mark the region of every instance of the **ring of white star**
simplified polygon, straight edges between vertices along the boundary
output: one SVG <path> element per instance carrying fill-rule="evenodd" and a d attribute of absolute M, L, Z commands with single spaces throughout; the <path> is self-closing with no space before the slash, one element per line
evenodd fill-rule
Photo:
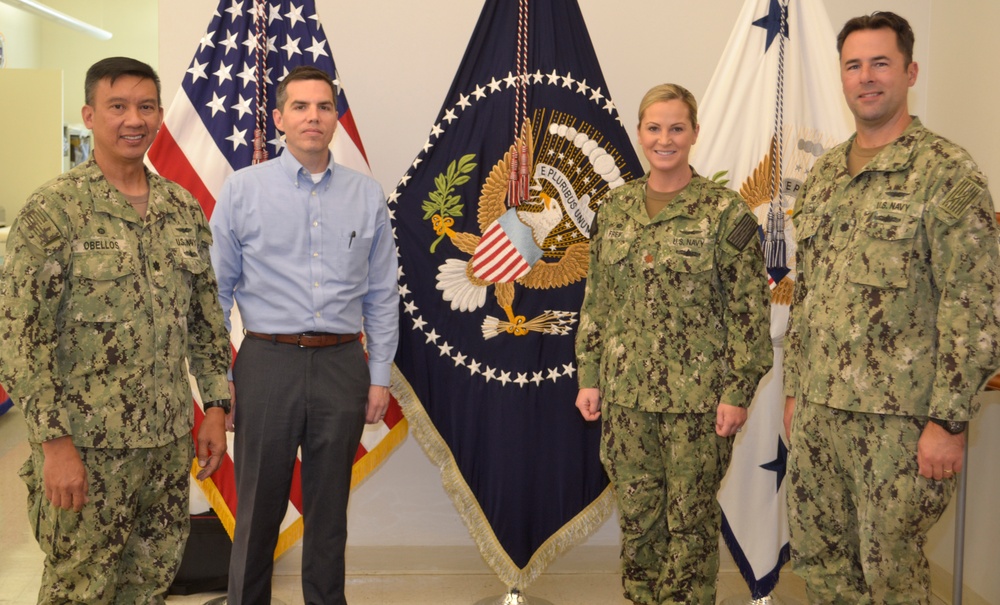
<path fill-rule="evenodd" d="M 530 383 L 537 385 L 549 380 L 555 383 L 561 378 L 572 379 L 576 372 L 575 363 L 563 364 L 537 371 L 519 372 L 512 378 L 512 372 L 486 366 L 462 353 L 454 351 L 454 347 L 446 342 L 438 343 L 441 338 L 431 326 L 430 332 L 423 330 L 428 324 L 419 313 L 416 303 L 408 298 L 411 293 L 403 281 L 404 271 L 400 262 L 397 278 L 400 296 L 404 299 L 404 312 L 412 318 L 412 329 L 419 330 L 425 335 L 427 345 L 433 343 L 439 350 L 441 356 L 450 356 L 456 367 L 465 366 L 472 376 L 480 375 L 487 383 L 494 380 L 505 386 L 513 384 L 523 387 Z M 507 76 L 499 80 L 494 76 L 486 85 L 478 85 L 468 94 L 460 94 L 454 105 L 447 109 L 440 121 L 432 126 L 430 134 L 421 151 L 388 199 L 390 218 L 395 219 L 394 205 L 411 178 L 413 172 L 422 161 L 422 157 L 435 145 L 432 141 L 440 137 L 464 109 L 505 87 L 509 89 L 516 86 L 520 77 L 509 72 Z M 540 70 L 525 76 L 532 84 L 556 85 L 573 90 L 587 97 L 621 124 L 621 119 L 613 102 L 603 94 L 601 87 L 594 88 L 587 85 L 586 80 L 575 80 L 569 72 L 562 76 L 554 70 L 549 74 L 543 74 Z M 397 245 L 397 257 L 401 256 Z"/>

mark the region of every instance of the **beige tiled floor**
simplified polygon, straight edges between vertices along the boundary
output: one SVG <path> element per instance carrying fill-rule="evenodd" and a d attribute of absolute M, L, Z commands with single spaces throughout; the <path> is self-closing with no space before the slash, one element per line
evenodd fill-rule
<path fill-rule="evenodd" d="M 348 551 L 347 597 L 351 605 L 477 605 L 481 602 L 501 604 L 506 588 L 489 570 L 471 547 L 405 548 L 350 547 Z M 36 602 L 43 557 L 29 530 L 24 511 L 26 491 L 16 472 L 28 455 L 22 419 L 15 409 L 0 418 L 0 604 L 27 605 Z M 615 552 L 607 547 L 576 548 L 552 565 L 526 592 L 525 604 L 538 603 L 543 599 L 554 605 L 628 605 L 622 597 Z M 719 602 L 728 605 L 742 605 L 750 602 L 749 593 L 737 572 L 727 570 L 725 561 L 719 579 Z M 274 578 L 274 597 L 287 605 L 303 604 L 299 576 L 284 575 Z M 784 573 L 775 596 L 782 605 L 797 605 L 806 603 L 802 582 L 790 573 Z M 216 592 L 195 595 L 169 597 L 169 605 L 200 605 L 222 594 Z"/>

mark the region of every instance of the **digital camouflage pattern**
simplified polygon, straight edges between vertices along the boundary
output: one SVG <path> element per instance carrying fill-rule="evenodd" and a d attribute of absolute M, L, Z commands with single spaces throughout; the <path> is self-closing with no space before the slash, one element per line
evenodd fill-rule
<path fill-rule="evenodd" d="M 189 474 L 193 452 L 192 440 L 186 435 L 163 447 L 130 449 L 79 448 L 80 454 L 88 471 L 90 503 L 79 513 L 55 507 L 46 499 L 42 477 L 44 458 L 40 444 L 32 444 L 31 456 L 19 473 L 28 487 L 29 522 L 47 559 L 38 604 L 85 603 L 89 605 L 162 603 L 180 564 L 189 530 Z"/>
<path fill-rule="evenodd" d="M 788 475 L 791 482 L 789 521 L 796 573 L 807 579 L 808 602 L 835 605 L 869 605 L 889 603 L 929 605 L 930 568 L 923 552 L 927 534 L 946 508 L 955 489 L 956 481 L 937 481 L 919 476 L 915 448 L 925 422 L 920 417 L 846 412 L 831 407 L 807 403 L 797 407 L 793 419 Z"/>
<path fill-rule="evenodd" d="M 637 603 L 715 603 L 720 513 L 715 497 L 728 465 L 733 440 L 715 435 L 716 410 L 720 403 L 748 407 L 760 379 L 772 365 L 773 355 L 769 332 L 769 295 L 755 217 L 737 194 L 698 175 L 652 220 L 645 209 L 646 176 L 613 190 L 599 208 L 597 230 L 591 242 L 590 270 L 576 343 L 580 388 L 599 388 L 603 415 L 601 457 L 617 495 L 622 533 L 623 585 L 626 597 Z"/>
<path fill-rule="evenodd" d="M 150 189 L 148 212 L 145 222 L 106 179 L 93 158 L 35 191 L 11 227 L 0 287 L 0 337 L 6 345 L 0 350 L 0 380 L 25 414 L 30 442 L 38 443 L 70 434 L 76 447 L 122 448 L 163 446 L 190 432 L 193 424 L 191 389 L 186 361 L 197 379 L 204 400 L 228 399 L 229 346 L 209 257 L 210 230 L 199 204 L 180 187 L 146 171 Z"/>
<path fill-rule="evenodd" d="M 613 480 L 620 510 L 622 578 L 625 597 L 636 603 L 662 605 L 714 605 L 716 601 L 716 581 L 719 565 L 719 531 L 721 516 L 716 494 L 729 463 L 733 440 L 715 435 L 716 412 L 675 414 L 644 412 L 622 406 L 607 405 L 602 426 L 602 461 Z"/>
<path fill-rule="evenodd" d="M 854 137 L 820 158 L 807 179 L 793 215 L 798 244 L 796 284 L 788 333 L 784 376 L 786 393 L 812 402 L 852 411 L 911 415 L 967 422 L 978 408 L 973 398 L 1000 365 L 1000 264 L 994 208 L 985 178 L 965 150 L 925 129 L 916 118 L 903 134 L 879 153 L 854 180 L 848 175 L 846 157 Z"/>
<path fill-rule="evenodd" d="M 774 362 L 770 333 L 769 291 L 753 213 L 736 193 L 697 175 L 664 210 L 650 220 L 645 210 L 646 175 L 610 192 L 598 211 L 598 230 L 591 242 L 590 266 L 576 345 L 579 387 L 599 387 L 602 401 L 650 412 L 710 412 L 720 403 L 749 407 L 758 382 Z"/>
<path fill-rule="evenodd" d="M 971 419 L 978 407 L 973 398 L 1000 364 L 998 231 L 987 182 L 965 150 L 926 130 L 916 118 L 898 138 L 880 151 L 853 179 L 847 172 L 847 156 L 854 137 L 818 159 L 805 183 L 794 214 L 798 245 L 796 285 L 786 343 L 785 390 L 797 399 L 791 434 L 788 493 L 793 567 L 805 580 L 813 603 L 927 603 L 930 586 L 923 543 L 951 497 L 954 481 L 932 481 L 918 475 L 917 444 L 928 416 L 963 421 Z"/>

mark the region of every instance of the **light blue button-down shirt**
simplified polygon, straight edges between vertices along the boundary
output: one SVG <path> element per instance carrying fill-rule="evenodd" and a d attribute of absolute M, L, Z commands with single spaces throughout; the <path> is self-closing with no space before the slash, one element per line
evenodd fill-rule
<path fill-rule="evenodd" d="M 318 182 L 287 150 L 277 158 L 237 171 L 226 180 L 210 221 L 214 241 L 211 252 L 227 326 L 231 329 L 230 314 L 235 299 L 246 330 L 264 333 L 293 334 L 313 331 L 344 334 L 365 331 L 372 385 L 388 386 L 398 338 L 397 262 L 388 211 L 380 185 L 372 178 L 335 163 L 332 158 Z"/>

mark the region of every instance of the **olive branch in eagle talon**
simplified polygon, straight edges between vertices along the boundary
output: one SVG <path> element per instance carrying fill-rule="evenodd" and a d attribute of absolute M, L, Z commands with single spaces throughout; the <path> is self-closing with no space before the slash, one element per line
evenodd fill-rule
<path fill-rule="evenodd" d="M 556 263 L 543 260 L 546 238 L 564 218 L 562 203 L 539 188 L 532 197 L 511 208 L 506 203 L 512 161 L 523 145 L 528 148 L 527 158 L 533 158 L 533 139 L 530 121 L 525 121 L 521 135 L 492 169 L 482 186 L 477 211 L 477 219 L 480 234 L 454 231 L 450 225 L 441 224 L 442 231 L 458 250 L 471 256 L 468 260 L 449 258 L 438 269 L 437 288 L 453 310 L 468 312 L 485 307 L 487 289 L 492 286 L 497 304 L 504 312 L 504 319 L 487 315 L 481 328 L 485 340 L 502 334 L 524 336 L 532 332 L 556 335 L 569 335 L 578 313 L 547 310 L 542 315 L 530 319 L 514 310 L 515 286 L 541 290 L 565 287 L 586 277 L 589 260 L 589 241 L 577 242 L 567 246 Z M 533 166 L 529 164 L 528 174 L 533 174 Z"/>
<path fill-rule="evenodd" d="M 455 222 L 454 217 L 461 217 L 464 205 L 460 203 L 460 196 L 453 194 L 455 188 L 464 184 L 470 180 L 468 174 L 478 166 L 473 162 L 476 154 L 467 154 L 449 164 L 447 171 L 438 175 L 434 181 L 437 189 L 429 194 L 430 199 L 423 202 L 422 208 L 425 212 L 424 220 L 431 219 L 435 233 L 439 236 L 430 247 L 430 253 L 434 253 L 438 244 L 447 236 L 453 236 L 454 232 L 451 228 Z"/>

